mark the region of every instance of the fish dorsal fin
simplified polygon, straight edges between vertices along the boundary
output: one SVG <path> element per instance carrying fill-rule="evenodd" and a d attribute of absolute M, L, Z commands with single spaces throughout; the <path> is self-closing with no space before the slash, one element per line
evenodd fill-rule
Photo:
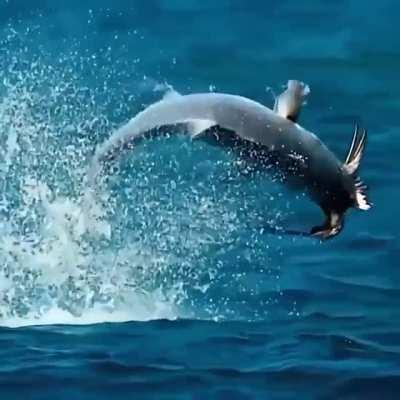
<path fill-rule="evenodd" d="M 349 175 L 355 175 L 359 167 L 365 146 L 367 137 L 367 133 L 365 129 L 360 129 L 357 124 L 356 124 L 351 145 L 348 154 L 344 163 L 343 167 Z"/>
<path fill-rule="evenodd" d="M 168 86 L 167 90 L 163 96 L 162 100 L 172 100 L 177 98 L 182 97 L 182 94 L 175 90 L 170 86 Z"/>
<path fill-rule="evenodd" d="M 304 98 L 310 93 L 310 89 L 308 85 L 300 81 L 294 80 L 289 80 L 287 85 L 287 89 L 276 98 L 274 107 L 274 111 L 281 116 L 295 122 L 297 121 L 301 108 L 304 102 Z"/>
<path fill-rule="evenodd" d="M 218 124 L 214 121 L 205 119 L 192 119 L 186 121 L 189 133 L 192 139 L 193 139 L 199 136 L 204 132 L 210 128 L 217 125 Z"/>

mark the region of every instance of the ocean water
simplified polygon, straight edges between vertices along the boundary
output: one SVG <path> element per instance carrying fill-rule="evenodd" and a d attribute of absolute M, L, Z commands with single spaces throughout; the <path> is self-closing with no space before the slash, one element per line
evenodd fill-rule
<path fill-rule="evenodd" d="M 346 1 L 136 0 L 93 1 L 0 0 L 0 396 L 1 400 L 88 399 L 398 399 L 400 395 L 400 246 L 398 230 L 399 179 L 400 37 L 400 5 L 395 0 Z M 242 174 L 240 162 L 229 153 L 181 135 L 151 140 L 121 157 L 99 189 L 99 199 L 89 206 L 97 218 L 90 235 L 85 228 L 85 176 L 93 151 L 118 127 L 172 88 L 182 93 L 217 91 L 240 94 L 270 106 L 288 79 L 301 79 L 312 88 L 299 122 L 319 136 L 341 158 L 345 158 L 355 122 L 368 129 L 369 137 L 360 175 L 370 188 L 369 196 L 374 206 L 369 212 L 349 211 L 343 233 L 325 244 L 308 238 L 283 234 L 280 228 L 309 229 L 323 218 L 315 205 L 261 173 Z"/>

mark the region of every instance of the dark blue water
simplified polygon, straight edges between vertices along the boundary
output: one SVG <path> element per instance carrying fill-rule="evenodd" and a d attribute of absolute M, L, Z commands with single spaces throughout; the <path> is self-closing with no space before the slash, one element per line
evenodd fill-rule
<path fill-rule="evenodd" d="M 394 1 L 283 1 L 195 0 L 100 1 L 0 0 L 0 399 L 251 399 L 398 399 L 400 390 L 400 244 L 398 232 L 399 174 L 400 41 L 400 6 Z M 373 210 L 348 212 L 343 234 L 326 243 L 281 233 L 281 228 L 305 230 L 320 222 L 322 216 L 315 205 L 259 172 L 244 173 L 234 155 L 181 136 L 153 140 L 126 155 L 113 168 L 92 211 L 97 215 L 94 231 L 87 233 L 82 202 L 87 167 L 95 148 L 115 129 L 172 88 L 182 93 L 217 91 L 240 94 L 272 106 L 271 89 L 278 93 L 289 78 L 309 83 L 311 92 L 299 123 L 319 135 L 340 159 L 345 157 L 355 121 L 368 129 L 369 139 L 360 174 L 369 187 Z"/>

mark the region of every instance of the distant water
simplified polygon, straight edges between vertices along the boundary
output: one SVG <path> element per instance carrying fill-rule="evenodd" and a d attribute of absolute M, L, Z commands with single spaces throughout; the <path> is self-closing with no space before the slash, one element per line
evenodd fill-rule
<path fill-rule="evenodd" d="M 0 0 L 0 398 L 5 400 L 88 399 L 399 399 L 400 387 L 400 244 L 398 230 L 399 179 L 400 35 L 399 25 L 400 5 L 394 1 L 370 2 L 195 0 L 98 1 Z M 356 121 L 369 130 L 369 141 L 361 172 L 375 207 L 368 213 L 350 211 L 342 235 L 326 243 L 281 233 L 281 228 L 308 229 L 322 220 L 314 205 L 260 173 L 245 174 L 233 155 L 181 136 L 154 140 L 123 156 L 101 189 L 101 198 L 90 206 L 97 219 L 91 236 L 86 232 L 83 202 L 86 169 L 94 150 L 111 132 L 172 87 L 179 92 L 218 91 L 240 94 L 269 105 L 288 79 L 299 79 L 310 84 L 311 92 L 300 123 L 317 134 L 343 159 Z"/>

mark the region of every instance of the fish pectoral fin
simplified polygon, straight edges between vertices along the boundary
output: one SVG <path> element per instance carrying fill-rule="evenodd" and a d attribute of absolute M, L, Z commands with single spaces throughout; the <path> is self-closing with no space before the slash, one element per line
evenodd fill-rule
<path fill-rule="evenodd" d="M 322 226 L 316 226 L 312 228 L 310 234 L 321 239 L 322 240 L 326 240 L 331 238 L 339 234 L 343 227 L 343 215 L 333 211 L 326 212 L 326 219 Z"/>
<path fill-rule="evenodd" d="M 206 131 L 212 127 L 216 126 L 218 124 L 214 121 L 205 119 L 194 119 L 190 120 L 186 120 L 188 131 L 192 139 L 196 138 Z"/>
<path fill-rule="evenodd" d="M 348 154 L 342 168 L 349 174 L 352 175 L 356 174 L 360 164 L 365 147 L 367 138 L 367 131 L 364 129 L 360 129 L 356 123 L 351 145 Z"/>

